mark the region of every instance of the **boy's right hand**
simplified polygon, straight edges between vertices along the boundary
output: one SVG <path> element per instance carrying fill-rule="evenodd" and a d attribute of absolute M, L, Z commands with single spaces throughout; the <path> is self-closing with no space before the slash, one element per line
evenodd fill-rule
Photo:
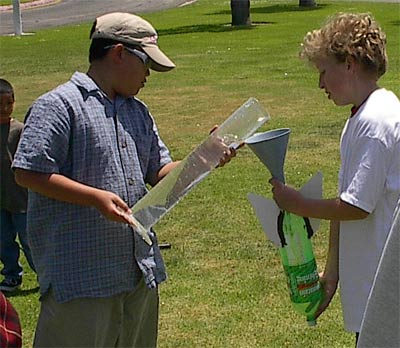
<path fill-rule="evenodd" d="M 95 197 L 95 207 L 100 211 L 103 216 L 112 221 L 126 223 L 126 224 L 135 225 L 131 215 L 131 211 L 128 205 L 117 195 L 111 192 L 103 190 L 97 190 Z"/>

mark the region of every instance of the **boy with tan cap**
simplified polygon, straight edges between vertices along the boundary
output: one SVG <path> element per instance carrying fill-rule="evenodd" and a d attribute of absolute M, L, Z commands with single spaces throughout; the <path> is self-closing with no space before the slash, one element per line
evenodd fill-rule
<path fill-rule="evenodd" d="M 171 70 L 176 65 L 159 49 L 157 33 L 150 23 L 137 16 L 126 13 L 110 13 L 97 18 L 90 32 L 89 69 L 87 74 L 76 72 L 69 81 L 39 98 L 28 111 L 24 132 L 13 164 L 18 183 L 31 189 L 28 222 L 32 251 L 39 277 L 41 296 L 41 308 L 34 343 L 34 347 L 155 347 L 157 340 L 158 302 L 158 284 L 167 279 L 155 232 L 150 230 L 151 247 L 130 227 L 130 209 L 147 191 L 146 184 L 154 186 L 176 165 L 160 137 L 154 120 L 146 106 L 135 96 L 145 84 L 151 69 L 162 72 Z M 236 154 L 227 150 L 223 163 Z"/>

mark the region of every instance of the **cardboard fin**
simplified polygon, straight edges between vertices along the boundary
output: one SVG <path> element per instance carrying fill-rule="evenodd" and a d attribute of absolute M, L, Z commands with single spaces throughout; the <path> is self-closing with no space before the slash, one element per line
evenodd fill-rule
<path fill-rule="evenodd" d="M 253 193 L 248 193 L 247 196 L 265 233 L 267 238 L 277 247 L 282 246 L 278 234 L 277 221 L 280 210 L 275 201 Z M 305 197 L 315 199 L 322 199 L 322 173 L 318 172 L 299 190 Z M 315 234 L 319 228 L 320 224 L 320 219 L 309 218 L 314 234 Z"/>

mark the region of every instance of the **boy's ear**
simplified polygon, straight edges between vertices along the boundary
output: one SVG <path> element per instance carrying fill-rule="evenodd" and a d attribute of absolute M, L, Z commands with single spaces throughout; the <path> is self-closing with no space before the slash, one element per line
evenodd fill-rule
<path fill-rule="evenodd" d="M 123 45 L 118 43 L 119 44 L 115 44 L 114 47 L 113 47 L 109 49 L 109 53 L 114 61 L 119 63 L 122 57 L 122 52 L 124 48 L 124 46 Z"/>

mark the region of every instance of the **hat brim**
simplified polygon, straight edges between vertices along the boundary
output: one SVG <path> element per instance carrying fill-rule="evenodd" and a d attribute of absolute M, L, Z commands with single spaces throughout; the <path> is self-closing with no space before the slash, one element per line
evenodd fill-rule
<path fill-rule="evenodd" d="M 141 46 L 143 50 L 150 58 L 152 60 L 151 65 L 151 69 L 160 72 L 166 72 L 176 67 L 174 63 L 155 45 L 143 45 Z"/>

